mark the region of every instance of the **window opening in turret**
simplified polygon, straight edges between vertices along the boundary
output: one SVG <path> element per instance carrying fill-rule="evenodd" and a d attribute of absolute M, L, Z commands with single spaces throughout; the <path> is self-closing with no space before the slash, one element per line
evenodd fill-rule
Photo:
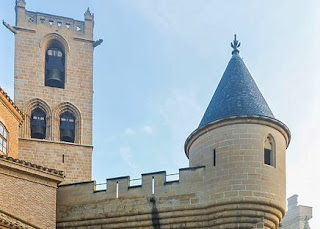
<path fill-rule="evenodd" d="M 213 166 L 216 166 L 216 151 L 214 148 L 213 153 Z"/>
<path fill-rule="evenodd" d="M 65 56 L 63 50 L 59 47 L 58 42 L 53 42 L 53 45 L 49 46 L 49 47 L 46 52 L 45 59 L 45 86 L 61 88 L 64 88 L 65 82 Z"/>
<path fill-rule="evenodd" d="M 275 143 L 273 137 L 270 135 L 265 139 L 264 144 L 264 164 L 274 166 L 275 168 L 276 163 L 275 147 Z"/>
<path fill-rule="evenodd" d="M 73 115 L 69 112 L 64 112 L 60 117 L 60 140 L 66 142 L 70 142 L 74 143 L 75 135 L 75 119 Z"/>
<path fill-rule="evenodd" d="M 45 139 L 46 137 L 46 116 L 44 111 L 39 108 L 37 108 L 32 112 L 31 117 L 30 123 L 31 125 L 31 138 L 41 139 Z"/>

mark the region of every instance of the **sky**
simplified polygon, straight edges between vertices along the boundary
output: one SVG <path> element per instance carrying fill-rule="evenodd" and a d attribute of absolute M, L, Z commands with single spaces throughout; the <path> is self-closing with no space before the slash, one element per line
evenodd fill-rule
<path fill-rule="evenodd" d="M 291 143 L 287 151 L 287 197 L 298 193 L 300 204 L 313 207 L 314 218 L 309 222 L 312 229 L 320 224 L 320 176 L 319 167 L 320 155 L 318 145 L 320 137 L 320 64 L 320 0 L 301 1 L 295 0 L 245 0 L 241 1 L 189 0 L 67 0 L 44 1 L 36 0 L 26 0 L 28 10 L 49 13 L 83 20 L 83 14 L 88 6 L 95 15 L 95 39 L 104 39 L 103 43 L 94 50 L 94 60 L 93 179 L 103 184 L 106 178 L 128 175 L 132 178 L 140 178 L 141 173 L 165 170 L 169 173 L 177 173 L 179 168 L 188 167 L 188 162 L 183 149 L 185 140 L 191 132 L 197 128 L 231 56 L 230 43 L 236 33 L 241 43 L 240 54 L 277 119 L 281 120 L 290 128 L 292 135 Z M 14 35 L 1 25 L 0 30 L 0 83 L 13 99 Z M 14 0 L 0 1 L 0 17 L 13 26 L 15 22 Z"/>

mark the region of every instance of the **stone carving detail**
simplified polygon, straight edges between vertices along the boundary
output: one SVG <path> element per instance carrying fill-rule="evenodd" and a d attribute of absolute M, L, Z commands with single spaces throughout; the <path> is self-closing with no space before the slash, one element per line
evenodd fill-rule
<path fill-rule="evenodd" d="M 32 24 L 36 24 L 36 15 L 34 14 L 29 14 L 27 15 L 28 19 L 28 22 Z"/>
<path fill-rule="evenodd" d="M 78 32 L 82 32 L 83 30 L 83 26 L 81 24 L 77 24 L 76 27 L 76 31 Z"/>

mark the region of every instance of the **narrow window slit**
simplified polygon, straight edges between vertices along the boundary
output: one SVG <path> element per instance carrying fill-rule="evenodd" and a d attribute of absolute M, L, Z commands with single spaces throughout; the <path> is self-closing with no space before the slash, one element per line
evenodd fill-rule
<path fill-rule="evenodd" d="M 272 136 L 270 135 L 265 139 L 264 144 L 264 164 L 269 165 L 275 167 L 276 167 L 276 151 L 275 142 Z"/>
<path fill-rule="evenodd" d="M 118 200 L 119 196 L 119 184 L 117 180 L 116 187 L 116 197 Z"/>
<path fill-rule="evenodd" d="M 271 165 L 271 150 L 269 149 L 264 149 L 264 163 L 268 165 Z"/>
<path fill-rule="evenodd" d="M 216 151 L 214 148 L 213 153 L 213 166 L 216 166 Z"/>

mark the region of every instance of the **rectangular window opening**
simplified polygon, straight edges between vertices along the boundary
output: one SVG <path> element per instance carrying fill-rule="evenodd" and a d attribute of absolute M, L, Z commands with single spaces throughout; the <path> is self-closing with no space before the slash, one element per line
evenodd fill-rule
<path fill-rule="evenodd" d="M 268 165 L 271 165 L 271 150 L 270 149 L 266 149 L 265 147 L 264 152 L 264 163 Z"/>
<path fill-rule="evenodd" d="M 65 155 L 63 153 L 62 158 L 62 163 L 66 162 L 65 161 Z"/>
<path fill-rule="evenodd" d="M 216 151 L 214 148 L 213 153 L 213 166 L 216 166 Z"/>

